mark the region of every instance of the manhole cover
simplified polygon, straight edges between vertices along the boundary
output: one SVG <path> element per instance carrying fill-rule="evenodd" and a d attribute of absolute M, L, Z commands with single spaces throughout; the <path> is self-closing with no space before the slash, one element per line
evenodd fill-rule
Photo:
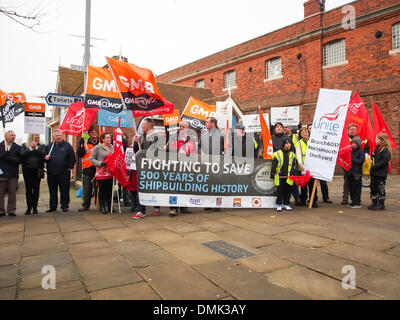
<path fill-rule="evenodd" d="M 237 259 L 255 256 L 256 254 L 236 246 L 222 240 L 217 240 L 219 241 L 213 241 L 202 243 L 202 245 L 211 249 L 223 255 L 233 259 Z"/>

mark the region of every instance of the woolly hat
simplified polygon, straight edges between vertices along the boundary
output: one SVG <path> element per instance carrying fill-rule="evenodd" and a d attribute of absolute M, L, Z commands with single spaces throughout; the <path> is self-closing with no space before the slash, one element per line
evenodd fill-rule
<path fill-rule="evenodd" d="M 360 137 L 358 136 L 354 136 L 352 140 L 350 141 L 355 143 L 359 146 L 357 147 L 361 147 L 362 142 L 361 141 Z"/>

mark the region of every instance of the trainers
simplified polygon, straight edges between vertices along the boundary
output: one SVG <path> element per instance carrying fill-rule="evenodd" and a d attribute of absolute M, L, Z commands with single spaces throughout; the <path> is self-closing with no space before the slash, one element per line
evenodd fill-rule
<path fill-rule="evenodd" d="M 169 213 L 169 216 L 172 217 L 176 216 L 178 213 L 176 209 L 171 209 Z"/>
<path fill-rule="evenodd" d="M 350 204 L 346 206 L 350 207 L 348 208 L 353 208 L 354 209 L 363 207 L 360 205 L 354 204 Z"/>
<path fill-rule="evenodd" d="M 161 213 L 160 209 L 155 209 L 154 211 L 154 215 L 157 216 L 161 214 Z"/>
<path fill-rule="evenodd" d="M 289 206 L 291 205 L 285 205 L 284 208 L 286 211 L 290 211 L 293 209 Z"/>
<path fill-rule="evenodd" d="M 135 219 L 139 219 L 142 218 L 146 216 L 146 214 L 142 212 L 136 212 L 138 213 L 131 218 Z"/>
<path fill-rule="evenodd" d="M 276 210 L 277 212 L 281 212 L 282 210 L 282 205 L 278 204 L 277 205 Z"/>
<path fill-rule="evenodd" d="M 348 200 L 343 199 L 341 203 L 341 205 L 347 205 L 348 204 Z"/>

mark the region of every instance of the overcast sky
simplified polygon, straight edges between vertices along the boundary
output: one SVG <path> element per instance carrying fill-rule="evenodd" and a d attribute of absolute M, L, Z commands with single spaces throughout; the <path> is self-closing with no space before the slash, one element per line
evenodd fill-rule
<path fill-rule="evenodd" d="M 97 66 L 105 65 L 105 56 L 119 55 L 120 47 L 123 55 L 136 65 L 151 69 L 157 75 L 243 42 L 302 20 L 304 16 L 303 4 L 306 0 L 246 0 L 148 0 L 144 1 L 130 0 L 92 0 L 91 36 L 105 40 L 92 40 L 91 57 L 91 64 Z M 27 12 L 40 2 L 47 15 L 47 23 L 37 29 L 40 33 L 34 32 L 14 22 L 0 13 L 0 36 L 1 40 L 0 61 L 0 89 L 9 92 L 24 92 L 29 102 L 45 102 L 36 96 L 44 96 L 50 92 L 55 92 L 58 65 L 68 67 L 72 64 L 82 65 L 84 49 L 84 39 L 70 35 L 85 35 L 85 0 L 0 0 L 0 7 L 15 6 L 20 13 Z M 7 124 L 7 128 L 13 128 L 19 137 L 23 136 L 23 113 L 11 124 Z M 349 0 L 326 0 L 326 10 L 338 7 L 350 2 Z M 1 141 L 4 135 L 0 133 Z"/>

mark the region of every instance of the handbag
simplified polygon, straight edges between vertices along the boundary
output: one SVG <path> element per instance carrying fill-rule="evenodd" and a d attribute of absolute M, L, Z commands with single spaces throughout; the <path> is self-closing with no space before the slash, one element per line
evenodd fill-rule
<path fill-rule="evenodd" d="M 39 179 L 43 179 L 45 175 L 45 173 L 44 169 L 38 169 L 38 177 Z"/>

